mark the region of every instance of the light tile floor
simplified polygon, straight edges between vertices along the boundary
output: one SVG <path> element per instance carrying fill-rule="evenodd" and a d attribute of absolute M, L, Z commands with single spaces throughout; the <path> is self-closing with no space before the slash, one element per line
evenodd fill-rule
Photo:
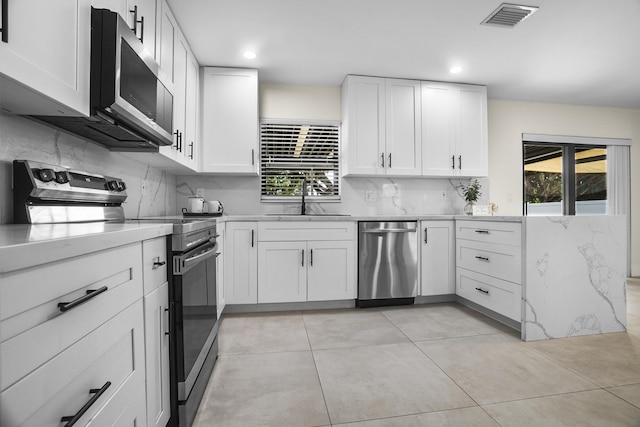
<path fill-rule="evenodd" d="M 226 316 L 219 333 L 220 347 L 219 357 L 194 423 L 198 427 L 221 426 L 417 426 L 640 426 L 640 281 L 630 281 L 628 288 L 628 332 L 525 343 L 515 331 L 458 304 L 421 305 L 391 308 L 336 310 Z"/>

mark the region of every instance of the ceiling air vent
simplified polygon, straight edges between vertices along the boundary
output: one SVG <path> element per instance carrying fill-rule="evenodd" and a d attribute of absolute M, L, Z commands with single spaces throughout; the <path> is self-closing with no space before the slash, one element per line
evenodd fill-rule
<path fill-rule="evenodd" d="M 527 6 L 505 3 L 503 3 L 484 20 L 481 25 L 495 26 L 505 28 L 512 28 L 517 24 L 521 22 L 530 16 L 536 11 L 538 10 L 538 7 Z"/>

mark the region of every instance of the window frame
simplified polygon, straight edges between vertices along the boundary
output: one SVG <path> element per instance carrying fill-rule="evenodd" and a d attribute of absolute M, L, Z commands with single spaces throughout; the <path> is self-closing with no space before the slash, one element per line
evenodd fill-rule
<path fill-rule="evenodd" d="M 335 162 L 337 166 L 336 171 L 335 185 L 337 186 L 337 194 L 327 195 L 311 195 L 307 194 L 305 197 L 306 201 L 315 203 L 340 202 L 342 193 L 342 163 L 341 159 L 342 153 L 342 129 L 341 122 L 337 120 L 297 119 L 277 119 L 261 118 L 259 122 L 259 178 L 260 196 L 261 202 L 272 203 L 286 203 L 297 202 L 301 197 L 300 192 L 293 195 L 277 196 L 264 194 L 264 178 L 263 173 L 264 169 L 263 144 L 262 132 L 264 124 L 299 126 L 334 126 L 337 133 L 337 142 L 336 146 L 338 151 L 337 158 Z"/>

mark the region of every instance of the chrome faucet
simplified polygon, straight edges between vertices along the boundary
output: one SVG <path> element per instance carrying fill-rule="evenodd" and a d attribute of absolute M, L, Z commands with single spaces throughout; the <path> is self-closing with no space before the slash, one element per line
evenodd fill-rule
<path fill-rule="evenodd" d="M 302 194 L 301 203 L 301 215 L 305 215 L 306 213 L 306 209 L 305 198 L 307 191 L 307 182 L 306 178 L 303 178 L 301 196 Z"/>

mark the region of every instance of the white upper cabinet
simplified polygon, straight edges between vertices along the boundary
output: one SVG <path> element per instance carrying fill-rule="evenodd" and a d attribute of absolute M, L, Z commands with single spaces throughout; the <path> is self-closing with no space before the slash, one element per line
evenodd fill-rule
<path fill-rule="evenodd" d="M 347 76 L 342 88 L 343 108 L 343 134 L 345 150 L 344 175 L 376 175 L 415 176 L 420 175 L 421 168 L 420 81 L 360 76 Z"/>
<path fill-rule="evenodd" d="M 422 175 L 427 176 L 486 176 L 488 172 L 487 104 L 486 87 L 469 85 L 422 82 Z"/>
<path fill-rule="evenodd" d="M 91 3 L 83 0 L 22 0 L 7 2 L 7 27 L 3 30 L 0 48 L 0 107 L 3 111 L 16 114 L 88 116 L 89 112 L 89 81 L 90 55 Z"/>
<path fill-rule="evenodd" d="M 161 0 L 91 0 L 92 6 L 96 8 L 104 8 L 119 13 L 142 42 L 148 52 L 157 60 L 156 41 L 156 20 L 158 16 L 158 2 Z"/>
<path fill-rule="evenodd" d="M 253 175 L 258 175 L 259 151 L 258 78 L 258 70 L 205 67 L 202 71 L 202 115 L 201 172 Z"/>

